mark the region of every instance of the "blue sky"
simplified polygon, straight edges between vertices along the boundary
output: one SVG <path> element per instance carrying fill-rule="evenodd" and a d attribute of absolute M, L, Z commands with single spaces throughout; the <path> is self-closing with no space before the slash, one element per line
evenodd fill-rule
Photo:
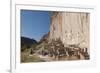
<path fill-rule="evenodd" d="M 42 36 L 47 33 L 48 33 L 50 24 L 50 12 L 46 11 L 42 11 L 28 10 L 21 10 L 21 36 L 22 36 L 34 39 L 38 41 L 39 41 Z"/>

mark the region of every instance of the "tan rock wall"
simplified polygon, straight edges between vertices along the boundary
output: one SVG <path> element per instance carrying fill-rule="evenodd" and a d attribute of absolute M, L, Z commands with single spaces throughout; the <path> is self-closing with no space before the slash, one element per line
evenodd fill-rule
<path fill-rule="evenodd" d="M 90 17 L 89 13 L 72 12 L 54 12 L 52 16 L 51 17 L 51 21 L 50 30 L 49 39 L 55 40 L 59 38 L 60 38 L 62 42 L 63 42 L 65 46 L 75 44 L 73 45 L 78 45 L 83 48 L 85 47 L 89 48 L 89 24 L 90 20 L 89 22 L 90 18 L 88 17 Z"/>

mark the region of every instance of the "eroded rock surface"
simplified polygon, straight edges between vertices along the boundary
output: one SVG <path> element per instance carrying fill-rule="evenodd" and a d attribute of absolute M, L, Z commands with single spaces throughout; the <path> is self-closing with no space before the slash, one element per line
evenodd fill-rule
<path fill-rule="evenodd" d="M 90 17 L 89 19 L 90 14 L 88 13 L 74 12 L 53 12 L 52 16 L 51 17 L 51 24 L 50 28 L 49 41 L 58 39 L 60 38 L 64 45 L 64 46 L 71 45 L 77 45 L 82 48 L 84 48 L 84 47 L 89 49 L 89 23 Z"/>

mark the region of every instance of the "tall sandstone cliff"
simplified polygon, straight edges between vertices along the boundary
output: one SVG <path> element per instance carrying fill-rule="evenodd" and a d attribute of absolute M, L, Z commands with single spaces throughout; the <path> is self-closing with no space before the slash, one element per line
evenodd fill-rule
<path fill-rule="evenodd" d="M 75 12 L 53 12 L 51 18 L 50 30 L 49 35 L 49 41 L 54 40 L 60 39 L 64 45 L 65 47 L 69 45 L 77 45 L 82 48 L 89 48 L 89 26 L 90 22 L 89 24 L 90 20 L 89 22 L 90 18 L 89 19 L 90 15 L 89 13 Z"/>

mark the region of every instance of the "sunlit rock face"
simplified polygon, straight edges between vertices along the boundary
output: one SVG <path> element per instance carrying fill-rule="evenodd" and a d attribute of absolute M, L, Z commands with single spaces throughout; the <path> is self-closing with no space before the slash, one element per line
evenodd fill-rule
<path fill-rule="evenodd" d="M 89 24 L 90 20 L 89 22 L 90 18 L 89 19 L 90 15 L 89 13 L 75 12 L 53 12 L 52 16 L 51 17 L 50 31 L 49 34 L 49 40 L 55 40 L 60 39 L 66 48 L 67 45 L 77 45 L 82 48 L 89 48 L 89 26 L 90 22 Z"/>

